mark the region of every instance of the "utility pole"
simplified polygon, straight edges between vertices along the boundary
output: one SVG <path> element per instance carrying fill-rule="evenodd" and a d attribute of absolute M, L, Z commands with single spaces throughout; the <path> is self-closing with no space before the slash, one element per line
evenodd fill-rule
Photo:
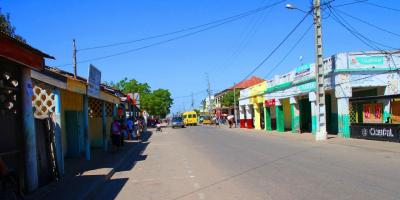
<path fill-rule="evenodd" d="M 236 87 L 235 89 L 236 84 L 235 82 L 233 88 L 233 92 L 234 96 L 233 94 L 234 102 L 234 115 L 235 129 L 237 126 L 237 118 L 236 103 Z"/>
<path fill-rule="evenodd" d="M 324 80 L 323 60 L 322 37 L 322 28 L 321 19 L 320 0 L 313 0 L 313 9 L 314 19 L 315 37 L 316 59 L 315 65 L 316 69 L 315 68 L 316 80 L 316 93 L 315 91 L 316 99 L 316 107 L 317 105 L 316 114 L 317 122 L 316 139 L 317 141 L 322 140 L 327 140 L 326 123 L 325 101 Z"/>
<path fill-rule="evenodd" d="M 206 73 L 207 82 L 208 86 L 207 93 L 208 91 L 209 104 L 208 108 L 209 114 L 210 119 L 211 117 L 211 112 L 212 106 L 211 97 L 211 93 L 209 77 L 208 73 Z"/>
<path fill-rule="evenodd" d="M 76 53 L 77 53 L 76 46 L 76 42 L 74 38 L 73 40 L 73 59 L 74 73 L 74 77 L 76 80 L 77 76 L 77 66 Z"/>
<path fill-rule="evenodd" d="M 191 96 L 192 100 L 191 98 L 191 105 L 193 111 L 194 109 L 194 96 L 192 91 Z"/>

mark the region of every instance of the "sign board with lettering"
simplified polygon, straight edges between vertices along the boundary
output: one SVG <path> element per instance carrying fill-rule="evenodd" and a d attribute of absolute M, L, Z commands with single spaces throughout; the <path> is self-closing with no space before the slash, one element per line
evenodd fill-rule
<path fill-rule="evenodd" d="M 91 65 L 89 66 L 89 70 L 88 85 L 87 92 L 88 96 L 95 97 L 99 97 L 100 90 L 101 74 L 100 70 L 98 70 L 95 66 Z"/>
<path fill-rule="evenodd" d="M 295 70 L 293 83 L 298 83 L 309 80 L 310 78 L 315 77 L 315 65 L 313 64 L 302 64 L 304 65 L 297 67 Z"/>
<path fill-rule="evenodd" d="M 392 124 L 376 123 L 375 124 L 355 123 L 350 126 L 350 136 L 353 138 L 358 138 L 376 140 L 384 140 L 388 141 L 399 142 L 400 140 L 399 132 L 400 130 L 400 125 L 396 124 Z"/>
<path fill-rule="evenodd" d="M 388 67 L 387 58 L 386 60 L 385 56 L 380 56 L 356 55 L 349 55 L 348 61 L 349 63 L 348 64 L 349 68 L 358 69 L 369 69 L 373 67 L 374 68 L 383 68 Z"/>

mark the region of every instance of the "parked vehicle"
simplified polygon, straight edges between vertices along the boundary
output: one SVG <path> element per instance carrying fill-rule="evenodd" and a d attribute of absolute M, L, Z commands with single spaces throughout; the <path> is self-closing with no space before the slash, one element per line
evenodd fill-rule
<path fill-rule="evenodd" d="M 182 117 L 174 117 L 172 120 L 172 126 L 171 124 L 172 128 L 180 127 L 183 128 L 185 127 L 185 125 L 183 121 Z"/>
<path fill-rule="evenodd" d="M 189 112 L 184 112 L 182 116 L 183 116 L 184 124 L 187 126 L 191 125 L 195 125 L 196 126 L 198 121 L 198 117 L 196 112 L 194 111 L 187 111 Z"/>
<path fill-rule="evenodd" d="M 211 117 L 209 116 L 205 116 L 204 115 L 202 124 L 207 125 L 211 125 L 212 123 Z"/>

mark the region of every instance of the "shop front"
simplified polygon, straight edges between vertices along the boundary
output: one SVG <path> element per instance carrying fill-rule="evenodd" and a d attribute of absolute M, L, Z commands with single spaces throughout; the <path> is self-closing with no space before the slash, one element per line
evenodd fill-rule
<path fill-rule="evenodd" d="M 351 104 L 350 119 L 351 123 L 350 128 L 350 137 L 355 138 L 375 140 L 382 140 L 394 142 L 400 142 L 400 120 L 400 110 L 399 112 L 400 104 L 398 100 L 400 95 L 382 95 L 378 96 L 374 96 L 356 97 L 350 99 Z M 389 102 L 390 109 L 389 113 L 385 114 L 385 102 Z"/>

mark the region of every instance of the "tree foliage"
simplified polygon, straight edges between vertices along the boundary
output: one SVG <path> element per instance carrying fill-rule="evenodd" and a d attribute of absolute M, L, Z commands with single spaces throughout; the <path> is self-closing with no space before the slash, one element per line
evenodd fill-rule
<path fill-rule="evenodd" d="M 10 17 L 9 13 L 4 14 L 4 13 L 1 12 L 1 7 L 0 9 L 0 31 L 7 34 L 16 39 L 20 41 L 25 43 L 27 41 L 20 36 L 15 33 L 16 28 L 12 25 L 10 21 Z"/>
<path fill-rule="evenodd" d="M 221 101 L 222 106 L 226 107 L 230 107 L 234 105 L 234 91 L 232 90 L 230 91 L 229 91 L 222 96 Z M 235 95 L 236 103 L 238 103 L 239 98 L 240 94 L 240 90 L 239 89 L 235 89 L 236 91 L 235 90 Z"/>
<path fill-rule="evenodd" d="M 140 93 L 140 98 L 141 108 L 147 111 L 151 115 L 159 116 L 163 118 L 170 113 L 170 108 L 173 103 L 173 99 L 171 98 L 171 94 L 169 90 L 163 89 L 151 90 L 151 87 L 146 83 L 141 83 L 134 79 L 125 78 L 115 83 L 108 83 L 113 87 L 125 93 Z"/>

